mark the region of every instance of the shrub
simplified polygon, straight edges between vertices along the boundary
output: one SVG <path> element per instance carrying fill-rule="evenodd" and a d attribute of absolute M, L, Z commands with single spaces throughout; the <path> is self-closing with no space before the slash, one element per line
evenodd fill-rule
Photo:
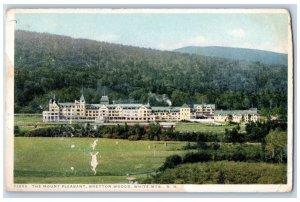
<path fill-rule="evenodd" d="M 134 141 L 139 140 L 139 136 L 137 135 L 130 135 L 128 138 L 128 140 Z"/>
<path fill-rule="evenodd" d="M 246 156 L 244 152 L 240 151 L 236 151 L 236 153 L 235 151 L 231 157 L 232 160 L 235 161 L 246 161 Z"/>
<path fill-rule="evenodd" d="M 20 129 L 20 127 L 16 125 L 15 127 L 14 125 L 14 136 L 17 137 L 21 137 L 25 136 L 25 134 L 26 132 Z"/>
<path fill-rule="evenodd" d="M 230 159 L 230 154 L 223 152 L 219 152 L 215 153 L 214 157 L 214 161 L 231 160 Z"/>
<path fill-rule="evenodd" d="M 208 143 L 203 142 L 199 142 L 197 143 L 198 149 L 207 150 L 209 148 L 207 144 Z"/>
<path fill-rule="evenodd" d="M 206 162 L 210 160 L 212 160 L 212 155 L 206 152 L 198 152 L 196 153 L 188 153 L 184 156 L 182 161 L 184 162 L 182 163 L 189 163 L 202 162 Z"/>
<path fill-rule="evenodd" d="M 189 141 L 185 146 L 182 147 L 183 150 L 189 150 L 196 149 L 199 147 L 195 144 L 192 145 Z"/>
<path fill-rule="evenodd" d="M 214 150 L 218 150 L 220 148 L 220 144 L 215 142 L 211 144 L 210 147 L 210 148 Z"/>
<path fill-rule="evenodd" d="M 55 128 L 54 127 L 50 127 L 48 128 L 41 128 L 33 130 L 28 131 L 25 135 L 25 136 L 30 137 L 54 137 L 56 134 Z"/>
<path fill-rule="evenodd" d="M 182 163 L 182 159 L 181 156 L 177 155 L 174 155 L 167 157 L 165 162 L 164 163 L 159 169 L 161 171 L 165 170 L 169 168 L 174 168 L 178 165 Z"/>

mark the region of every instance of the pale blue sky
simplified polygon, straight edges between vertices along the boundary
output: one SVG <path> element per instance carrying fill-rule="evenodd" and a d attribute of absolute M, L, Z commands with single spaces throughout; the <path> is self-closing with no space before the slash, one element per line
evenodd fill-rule
<path fill-rule="evenodd" d="M 222 46 L 250 48 L 287 53 L 288 22 L 288 18 L 287 14 L 207 14 L 202 13 L 190 14 L 179 13 L 175 14 L 96 14 L 48 14 L 44 13 L 28 14 L 16 14 L 15 18 L 18 22 L 16 25 L 16 29 L 65 35 L 77 38 L 84 38 L 121 44 L 165 50 L 170 50 L 186 46 Z"/>

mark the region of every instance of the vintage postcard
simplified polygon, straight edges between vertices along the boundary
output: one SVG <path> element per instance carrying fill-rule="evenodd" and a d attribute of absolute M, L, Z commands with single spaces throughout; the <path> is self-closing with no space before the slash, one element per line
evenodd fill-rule
<path fill-rule="evenodd" d="M 5 187 L 7 191 L 26 192 L 218 192 L 290 192 L 293 188 L 293 54 L 291 18 L 288 10 L 280 9 L 10 9 L 6 14 L 5 85 Z"/>

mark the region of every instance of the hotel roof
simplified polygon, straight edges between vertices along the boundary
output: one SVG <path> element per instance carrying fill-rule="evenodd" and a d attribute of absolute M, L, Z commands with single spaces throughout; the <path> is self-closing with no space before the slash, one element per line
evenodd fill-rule
<path fill-rule="evenodd" d="M 207 107 L 212 107 L 210 108 L 215 109 L 215 104 L 194 104 L 194 106 L 192 107 L 197 108 L 198 106 L 202 107 L 200 106 Z"/>
<path fill-rule="evenodd" d="M 159 107 L 151 107 L 152 111 L 157 112 L 179 112 L 181 107 L 163 107 L 157 106 Z"/>
<path fill-rule="evenodd" d="M 233 115 L 257 115 L 257 113 L 258 115 L 257 110 L 253 110 L 255 109 L 251 110 L 217 110 L 215 111 L 215 115 L 221 115 L 226 116 L 230 114 Z"/>

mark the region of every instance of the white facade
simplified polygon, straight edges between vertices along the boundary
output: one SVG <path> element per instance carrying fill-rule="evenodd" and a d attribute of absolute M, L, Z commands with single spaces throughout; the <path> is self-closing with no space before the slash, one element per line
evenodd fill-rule
<path fill-rule="evenodd" d="M 251 109 L 247 110 L 224 110 L 216 111 L 214 115 L 214 118 L 215 122 L 227 122 L 231 121 L 237 123 L 245 122 L 247 123 L 253 121 L 251 122 L 256 122 L 259 120 L 259 116 L 257 112 L 257 109 Z"/>
<path fill-rule="evenodd" d="M 55 99 L 51 99 L 49 102 L 49 111 L 43 111 L 43 122 L 71 121 L 109 122 L 151 122 L 156 121 L 175 122 L 184 120 L 189 121 L 205 122 L 200 120 L 207 120 L 206 122 L 228 122 L 230 118 L 234 122 L 242 122 L 257 121 L 259 117 L 256 109 L 229 111 L 215 111 L 215 104 L 204 104 L 196 105 L 192 108 L 185 104 L 180 107 L 151 107 L 148 103 L 147 105 L 141 104 L 109 104 L 109 100 L 107 96 L 102 96 L 100 104 L 86 104 L 83 94 L 78 102 L 76 99 L 73 103 L 57 103 Z"/>

